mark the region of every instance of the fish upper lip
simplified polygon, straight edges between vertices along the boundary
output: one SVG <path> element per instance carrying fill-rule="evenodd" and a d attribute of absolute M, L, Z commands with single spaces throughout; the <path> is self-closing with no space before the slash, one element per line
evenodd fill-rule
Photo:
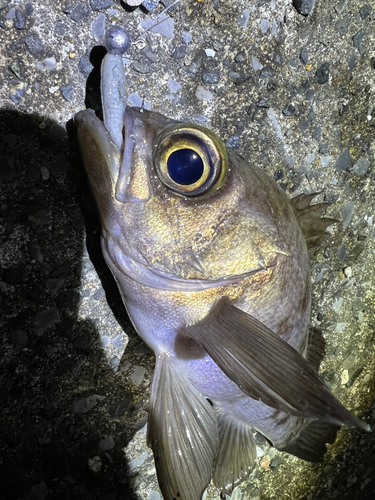
<path fill-rule="evenodd" d="M 191 292 L 202 291 L 208 289 L 237 283 L 246 278 L 267 270 L 276 267 L 277 263 L 251 270 L 237 275 L 213 279 L 200 279 L 182 278 L 166 272 L 156 270 L 150 266 L 146 265 L 124 253 L 117 245 L 112 237 L 108 234 L 103 237 L 103 251 L 107 258 L 111 260 L 114 266 L 124 275 L 140 284 L 154 288 L 164 290 Z"/>

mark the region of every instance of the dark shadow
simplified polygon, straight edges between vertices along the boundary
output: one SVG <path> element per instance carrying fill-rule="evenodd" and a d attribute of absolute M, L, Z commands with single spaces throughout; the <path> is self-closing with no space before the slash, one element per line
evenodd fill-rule
<path fill-rule="evenodd" d="M 89 60 L 93 67 L 93 68 L 87 79 L 86 84 L 86 88 L 85 105 L 87 109 L 93 109 L 99 118 L 102 119 L 101 98 L 100 88 L 101 70 L 101 64 L 103 59 L 107 52 L 106 48 L 103 46 L 96 46 L 91 49 Z"/>
<path fill-rule="evenodd" d="M 145 393 L 147 382 L 138 387 L 129 382 L 129 375 L 117 374 L 105 358 L 97 329 L 92 321 L 78 317 L 78 305 L 83 299 L 91 301 L 94 309 L 106 298 L 88 290 L 83 298 L 81 290 L 81 267 L 90 265 L 87 254 L 83 254 L 85 230 L 90 255 L 105 287 L 107 299 L 121 324 L 131 336 L 130 349 L 141 342 L 132 330 L 114 281 L 101 256 L 99 245 L 99 223 L 73 135 L 69 143 L 63 129 L 42 117 L 2 111 L 0 115 L 0 191 L 1 195 L 0 276 L 1 343 L 0 364 L 0 497 L 5 500 L 32 499 L 97 499 L 126 500 L 134 498 L 131 485 L 137 476 L 128 477 L 124 448 L 145 419 Z M 94 473 L 96 457 L 100 457 L 101 467 Z"/>

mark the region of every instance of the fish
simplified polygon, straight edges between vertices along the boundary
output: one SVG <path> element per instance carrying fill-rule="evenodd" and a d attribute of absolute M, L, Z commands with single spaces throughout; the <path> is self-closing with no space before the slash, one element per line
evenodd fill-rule
<path fill-rule="evenodd" d="M 226 148 L 221 139 L 209 129 L 170 118 L 156 112 L 126 105 L 126 83 L 121 57 L 130 45 L 130 37 L 121 27 L 113 26 L 106 33 L 107 52 L 101 70 L 103 121 L 89 110 L 79 111 L 74 118 L 83 161 L 101 220 L 101 244 L 104 257 L 115 278 L 128 314 L 139 336 L 155 352 L 155 368 L 150 397 L 147 438 L 153 451 L 159 485 L 165 500 L 200 500 L 211 479 L 218 489 L 227 494 L 250 474 L 256 463 L 255 431 L 261 434 L 276 448 L 308 461 L 318 461 L 326 451 L 326 443 L 334 441 L 338 428 L 348 426 L 370 431 L 368 424 L 352 414 L 335 398 L 317 372 L 325 351 L 322 332 L 310 325 L 311 303 L 310 253 L 321 245 L 327 236 L 326 228 L 336 220 L 323 216 L 328 203 L 310 204 L 317 193 L 301 194 L 291 200 L 266 173 L 234 151 Z"/>

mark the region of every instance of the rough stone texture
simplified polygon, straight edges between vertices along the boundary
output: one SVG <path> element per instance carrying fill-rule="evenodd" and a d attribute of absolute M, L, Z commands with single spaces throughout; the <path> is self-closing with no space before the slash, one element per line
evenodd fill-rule
<path fill-rule="evenodd" d="M 330 238 L 312 263 L 313 299 L 312 324 L 323 330 L 328 349 L 321 369 L 322 375 L 337 397 L 349 408 L 373 424 L 375 387 L 374 325 L 375 178 L 374 167 L 375 133 L 374 91 L 375 69 L 375 25 L 373 0 L 362 6 L 354 0 L 317 1 L 312 16 L 300 16 L 289 0 L 218 2 L 181 1 L 168 10 L 168 37 L 154 31 L 145 32 L 139 22 L 156 17 L 164 7 L 160 4 L 149 14 L 140 9 L 123 9 L 119 1 L 104 9 L 106 2 L 35 1 L 32 9 L 22 0 L 15 3 L 0 0 L 0 149 L 1 209 L 0 260 L 1 355 L 0 360 L 0 497 L 6 500 L 27 498 L 149 500 L 159 497 L 152 452 L 145 445 L 149 387 L 153 372 L 153 353 L 144 348 L 127 318 L 115 284 L 102 259 L 98 240 L 99 224 L 82 167 L 73 128 L 68 124 L 69 135 L 55 134 L 57 125 L 64 128 L 75 112 L 88 106 L 99 110 L 98 69 L 103 52 L 90 27 L 99 14 L 92 9 L 102 5 L 106 28 L 113 22 L 124 25 L 135 41 L 124 59 L 129 95 L 135 93 L 151 103 L 152 108 L 178 119 L 196 119 L 218 132 L 225 142 L 235 139 L 240 152 L 277 180 L 289 196 L 323 190 L 326 200 L 334 202 L 327 212 L 341 221 L 342 208 L 355 205 L 347 228 L 341 222 L 331 229 Z M 342 430 L 322 462 L 313 465 L 272 449 L 261 436 L 257 436 L 258 465 L 249 480 L 236 489 L 235 498 L 270 500 L 324 500 L 334 498 L 355 500 L 374 498 L 375 437 L 353 430 Z M 154 57 L 146 76 L 134 70 L 133 62 L 143 60 L 144 36 Z M 202 72 L 209 62 L 221 78 L 207 89 L 201 88 Z M 329 79 L 324 85 L 315 81 L 315 71 L 323 61 L 329 64 Z M 348 152 L 355 168 L 335 169 L 342 152 Z M 186 45 L 184 59 L 171 57 L 174 47 Z M 292 101 L 298 108 L 298 115 L 284 116 L 283 112 Z M 304 47 L 309 57 L 293 68 L 288 62 L 298 60 Z M 40 62 L 54 57 L 56 68 L 47 71 Z M 15 8 L 23 13 L 24 28 L 17 28 Z M 210 485 L 207 500 L 219 500 L 219 492 Z M 181 85 L 170 100 L 169 80 Z M 215 57 L 208 60 L 205 49 L 215 49 Z M 144 377 L 133 378 L 145 368 Z M 268 107 L 256 107 L 263 100 Z"/>

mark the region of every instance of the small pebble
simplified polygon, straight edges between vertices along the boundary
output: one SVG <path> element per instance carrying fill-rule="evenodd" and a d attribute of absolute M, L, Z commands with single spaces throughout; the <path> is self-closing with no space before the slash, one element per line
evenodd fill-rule
<path fill-rule="evenodd" d="M 210 92 L 200 85 L 198 85 L 195 93 L 198 100 L 204 100 L 211 101 L 213 97 L 212 93 Z"/>
<path fill-rule="evenodd" d="M 25 12 L 26 16 L 30 16 L 32 13 L 34 9 L 32 4 L 29 1 L 27 4 L 26 2 L 25 8 Z"/>
<path fill-rule="evenodd" d="M 357 60 L 355 51 L 354 48 L 351 52 L 351 54 L 348 60 L 348 66 L 350 71 L 352 71 L 355 67 L 357 63 Z"/>
<path fill-rule="evenodd" d="M 279 48 L 277 47 L 273 55 L 272 60 L 275 64 L 280 65 L 282 61 L 282 56 Z"/>
<path fill-rule="evenodd" d="M 353 46 L 360 50 L 362 41 L 366 33 L 366 30 L 362 28 L 361 30 L 352 37 L 353 41 Z"/>
<path fill-rule="evenodd" d="M 216 84 L 219 82 L 220 78 L 220 73 L 217 71 L 206 68 L 202 70 L 202 76 L 201 74 L 202 82 L 205 84 Z"/>
<path fill-rule="evenodd" d="M 133 371 L 131 375 L 131 378 L 135 385 L 139 386 L 143 382 L 146 371 L 147 370 L 143 367 L 139 366 L 134 366 L 133 369 Z"/>
<path fill-rule="evenodd" d="M 327 154 L 328 152 L 328 146 L 325 144 L 319 144 L 319 153 L 322 154 Z"/>
<path fill-rule="evenodd" d="M 105 348 L 108 347 L 111 343 L 111 338 L 105 335 L 104 335 L 100 337 L 100 343 L 104 349 Z"/>
<path fill-rule="evenodd" d="M 105 34 L 105 21 L 106 19 L 104 14 L 100 13 L 93 21 L 91 24 L 91 29 L 92 33 L 97 41 L 101 41 L 104 38 Z"/>
<path fill-rule="evenodd" d="M 269 455 L 267 454 L 263 456 L 260 461 L 259 464 L 261 468 L 266 469 L 269 467 L 271 461 Z"/>
<path fill-rule="evenodd" d="M 16 29 L 24 29 L 25 27 L 25 19 L 21 10 L 17 9 L 15 13 L 15 16 L 13 20 L 13 24 Z"/>
<path fill-rule="evenodd" d="M 41 482 L 32 486 L 29 494 L 26 499 L 35 500 L 44 500 L 48 495 L 48 490 L 45 482 Z"/>
<path fill-rule="evenodd" d="M 283 111 L 284 116 L 293 116 L 291 115 L 298 116 L 299 114 L 299 110 L 298 105 L 294 103 L 291 103 L 287 105 L 287 106 Z"/>
<path fill-rule="evenodd" d="M 342 18 L 341 18 L 336 22 L 335 27 L 336 32 L 340 34 L 339 35 L 343 37 L 347 34 L 350 23 L 350 19 L 348 15 L 347 15 Z"/>
<path fill-rule="evenodd" d="M 310 15 L 313 11 L 315 3 L 315 0 L 293 0 L 293 4 L 299 13 L 305 16 Z"/>
<path fill-rule="evenodd" d="M 147 74 L 151 72 L 151 69 L 149 63 L 145 61 L 134 61 L 132 65 L 132 68 L 137 72 L 141 74 Z"/>
<path fill-rule="evenodd" d="M 245 9 L 237 18 L 236 21 L 239 25 L 240 27 L 245 28 L 247 25 L 249 18 L 249 13 L 250 13 L 249 9 Z"/>
<path fill-rule="evenodd" d="M 80 59 L 80 60 L 78 64 L 78 68 L 79 70 L 85 78 L 86 80 L 93 69 L 93 66 L 90 61 L 90 55 L 91 49 L 88 49 L 83 55 Z"/>
<path fill-rule="evenodd" d="M 335 170 L 339 172 L 343 172 L 351 167 L 352 163 L 351 157 L 348 150 L 344 150 L 338 158 L 335 164 Z"/>
<path fill-rule="evenodd" d="M 90 5 L 92 9 L 92 10 L 96 11 L 98 10 L 105 9 L 112 6 L 113 2 L 112 0 L 90 0 Z"/>
<path fill-rule="evenodd" d="M 266 99 L 262 99 L 258 102 L 257 106 L 260 108 L 270 108 L 270 106 L 267 101 Z"/>
<path fill-rule="evenodd" d="M 309 129 L 310 125 L 311 124 L 307 121 L 303 121 L 299 123 L 298 126 L 301 129 L 299 130 L 305 131 Z"/>
<path fill-rule="evenodd" d="M 371 380 L 371 376 L 369 373 L 365 375 L 363 379 L 364 382 L 367 383 Z"/>
<path fill-rule="evenodd" d="M 269 78 L 273 76 L 273 71 L 271 67 L 269 66 L 265 66 L 264 68 L 263 66 L 260 72 L 260 78 L 265 79 L 265 78 Z"/>
<path fill-rule="evenodd" d="M 191 42 L 192 41 L 192 37 L 191 33 L 187 32 L 183 32 L 182 39 L 183 37 L 183 42 L 187 44 Z"/>
<path fill-rule="evenodd" d="M 167 13 L 162 13 L 157 19 L 157 21 L 152 19 L 146 19 L 141 21 L 140 24 L 145 30 L 150 29 L 150 31 L 161 34 L 167 38 L 174 38 L 174 21 Z"/>
<path fill-rule="evenodd" d="M 239 486 L 238 486 L 233 489 L 235 490 L 233 490 L 230 498 L 232 499 L 230 500 L 242 500 L 242 494 L 241 490 Z"/>
<path fill-rule="evenodd" d="M 56 69 L 56 61 L 55 57 L 50 57 L 43 60 L 44 61 L 39 61 L 35 63 L 35 65 L 36 69 L 41 70 L 52 71 Z"/>
<path fill-rule="evenodd" d="M 321 126 L 319 124 L 315 124 L 314 127 L 312 134 L 312 138 L 316 140 L 318 143 L 321 139 Z"/>
<path fill-rule="evenodd" d="M 239 136 L 234 135 L 230 137 L 229 137 L 226 143 L 227 148 L 238 149 L 240 145 L 240 141 Z"/>
<path fill-rule="evenodd" d="M 329 80 L 329 62 L 319 63 L 316 73 L 316 82 L 319 84 L 324 84 L 328 82 Z"/>
<path fill-rule="evenodd" d="M 263 66 L 259 60 L 255 57 L 253 55 L 252 60 L 252 65 L 254 70 L 257 71 L 262 69 L 263 67 Z"/>
<path fill-rule="evenodd" d="M 14 82 L 13 80 L 13 83 L 9 89 L 9 97 L 12 101 L 15 104 L 19 105 L 24 103 L 25 99 L 26 91 L 26 87 L 25 83 L 21 82 Z"/>
<path fill-rule="evenodd" d="M 269 21 L 267 19 L 263 19 L 260 24 L 261 31 L 264 33 L 266 33 L 269 27 Z"/>
<path fill-rule="evenodd" d="M 341 309 L 343 302 L 343 298 L 341 297 L 339 298 L 333 302 L 332 307 L 333 310 L 337 313 Z"/>
<path fill-rule="evenodd" d="M 143 452 L 138 458 L 132 460 L 127 464 L 127 468 L 130 473 L 142 465 L 145 461 L 147 457 L 147 452 Z"/>
<path fill-rule="evenodd" d="M 168 81 L 168 86 L 169 90 L 173 93 L 175 93 L 181 89 L 181 84 L 180 84 L 172 79 L 170 77 Z"/>
<path fill-rule="evenodd" d="M 371 5 L 365 4 L 359 10 L 360 15 L 363 20 L 370 16 L 372 13 L 372 9 Z"/>
<path fill-rule="evenodd" d="M 81 3 L 73 4 L 69 4 L 64 8 L 63 12 L 69 16 L 75 23 L 86 22 L 89 18 L 90 14 L 90 10 L 86 4 L 87 3 Z"/>
<path fill-rule="evenodd" d="M 70 101 L 72 100 L 72 91 L 74 86 L 71 83 L 70 85 L 62 86 L 61 85 L 60 90 L 65 100 L 69 102 Z"/>
<path fill-rule="evenodd" d="M 306 93 L 305 98 L 307 101 L 311 101 L 313 99 L 315 92 L 313 89 L 308 89 Z"/>
<path fill-rule="evenodd" d="M 290 58 L 289 60 L 289 64 L 292 68 L 296 69 L 298 67 L 299 61 L 295 58 Z"/>
<path fill-rule="evenodd" d="M 308 114 L 307 116 L 307 120 L 311 122 L 314 122 L 316 118 L 316 115 L 313 109 L 311 109 Z"/>
<path fill-rule="evenodd" d="M 94 407 L 97 402 L 102 400 L 105 399 L 105 396 L 97 395 L 95 394 L 81 399 L 77 401 L 73 401 L 72 405 L 72 409 L 73 413 L 86 413 L 91 409 Z"/>
<path fill-rule="evenodd" d="M 360 157 L 358 161 L 354 164 L 354 166 L 350 168 L 350 171 L 359 176 L 362 176 L 366 174 L 370 165 L 370 161 L 366 158 L 364 157 Z"/>
<path fill-rule="evenodd" d="M 114 448 L 115 444 L 113 436 L 109 435 L 110 436 L 106 436 L 99 442 L 98 449 L 99 453 L 101 453 L 107 451 L 108 451 Z"/>
<path fill-rule="evenodd" d="M 246 56 L 244 51 L 241 51 L 237 53 L 234 59 L 236 63 L 240 64 L 246 61 Z"/>
<path fill-rule="evenodd" d="M 252 78 L 250 74 L 245 74 L 236 79 L 235 85 L 236 83 L 236 86 L 239 86 L 243 84 Z"/>
<path fill-rule="evenodd" d="M 12 7 L 7 14 L 6 17 L 7 20 L 13 20 L 15 15 L 16 9 L 13 7 Z"/>
<path fill-rule="evenodd" d="M 153 52 L 152 51 L 148 45 L 147 45 L 139 52 L 143 55 L 149 60 L 152 62 L 156 62 L 157 60 L 157 55 Z"/>
<path fill-rule="evenodd" d="M 102 466 L 102 462 L 100 457 L 99 456 L 95 456 L 91 459 L 89 459 L 87 463 L 90 470 L 95 473 L 99 472 Z"/>
<path fill-rule="evenodd" d="M 112 356 L 109 362 L 110 367 L 111 367 L 116 373 L 118 369 L 120 364 L 121 359 L 117 356 Z"/>
<path fill-rule="evenodd" d="M 346 249 L 344 245 L 340 245 L 338 248 L 337 255 L 338 259 L 342 262 L 345 260 L 346 256 Z"/>
<path fill-rule="evenodd" d="M 39 37 L 36 33 L 32 33 L 32 34 L 26 37 L 25 39 L 25 43 L 28 51 L 31 55 L 35 57 L 39 57 L 43 52 L 44 48 L 42 43 Z"/>
<path fill-rule="evenodd" d="M 172 51 L 171 56 L 173 59 L 178 60 L 184 59 L 184 58 L 186 54 L 186 46 L 175 46 Z"/>
<path fill-rule="evenodd" d="M 127 101 L 130 104 L 135 107 L 141 107 L 142 105 L 142 99 L 137 93 L 133 93 L 128 96 Z"/>
<path fill-rule="evenodd" d="M 160 494 L 156 491 L 152 491 L 149 495 L 147 500 L 159 500 L 161 499 Z"/>
<path fill-rule="evenodd" d="M 350 224 L 351 223 L 354 212 L 355 206 L 354 202 L 348 202 L 342 207 L 341 212 L 341 213 L 343 220 L 343 229 L 346 229 Z"/>
<path fill-rule="evenodd" d="M 344 369 L 341 375 L 341 385 L 346 385 L 348 383 L 349 379 L 349 371 L 346 369 L 345 371 Z"/>
<path fill-rule="evenodd" d="M 332 159 L 330 156 L 322 156 L 320 160 L 320 165 L 324 168 L 328 166 L 331 163 Z"/>
<path fill-rule="evenodd" d="M 308 61 L 309 54 L 308 53 L 308 49 L 307 51 L 306 47 L 303 47 L 300 53 L 300 57 L 299 55 L 301 62 L 305 65 L 307 65 Z"/>

